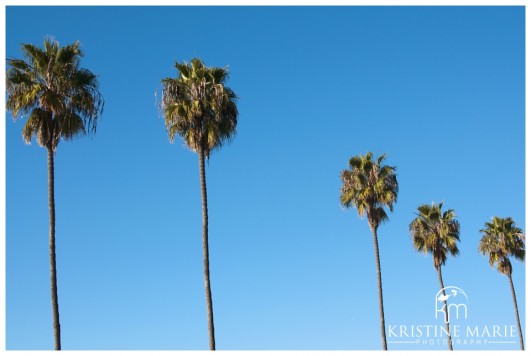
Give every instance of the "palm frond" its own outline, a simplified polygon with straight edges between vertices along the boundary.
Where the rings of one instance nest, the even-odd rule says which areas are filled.
[[[36,46],[31,44],[23,44],[21,49],[29,65],[37,72],[45,73],[50,60],[47,58],[46,53]]]
[[[83,118],[74,112],[66,112],[56,118],[56,119],[60,126],[60,130],[61,134],[60,136],[66,140],[72,140],[76,135],[86,134],[85,124]]]

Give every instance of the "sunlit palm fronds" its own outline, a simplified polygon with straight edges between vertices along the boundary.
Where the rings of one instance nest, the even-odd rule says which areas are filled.
[[[445,264],[447,259],[448,255],[455,256],[459,254],[459,250],[456,243],[460,241],[460,225],[456,218],[456,215],[453,209],[442,211],[443,202],[438,204],[424,205],[419,206],[417,217],[410,223],[409,228],[410,234],[412,238],[414,247],[418,252],[422,252],[426,254],[432,254],[434,263],[436,268]]]
[[[525,261],[525,236],[521,229],[516,226],[512,218],[508,217],[507,218],[493,217],[491,221],[485,223],[485,228],[479,231],[483,233],[478,248],[479,252],[483,255],[488,255],[489,259],[489,264],[492,266],[496,265],[497,270],[503,274],[510,275],[512,272],[512,265],[509,258],[513,257],[521,261]]]
[[[50,38],[45,38],[43,49],[31,44],[25,44],[21,47],[25,59],[7,59],[9,69],[6,76],[6,86],[8,94],[6,107],[12,114],[15,119],[27,115],[28,119],[22,133],[25,142],[30,143],[32,137],[36,137],[38,144],[55,150],[61,138],[70,139],[80,134],[95,133],[98,119],[102,113],[104,105],[104,100],[98,89],[98,82],[96,76],[90,71],[80,67],[80,59],[83,55],[79,42],[60,47],[58,42]]]
[[[202,150],[205,156],[209,157],[212,151],[219,148],[236,134],[238,112],[236,104],[236,95],[229,87],[225,86],[225,82],[228,78],[228,68],[207,67],[199,58],[194,58],[189,64],[185,62],[174,64],[180,74],[175,78],[167,78],[162,81],[163,85],[162,100],[161,104],[170,141],[174,141],[176,133],[182,137],[186,145],[193,151],[198,153]]]
[[[381,164],[386,159],[385,155],[381,155],[375,163],[372,158],[372,152],[366,154],[352,157],[349,162],[350,169],[342,171],[340,176],[343,184],[341,189],[340,202],[343,206],[349,208],[356,207],[360,217],[367,216],[370,225],[376,228],[383,222],[387,221],[388,217],[384,208],[388,207],[390,211],[393,211],[393,206],[397,199],[398,193],[398,185],[396,175],[396,167]]]

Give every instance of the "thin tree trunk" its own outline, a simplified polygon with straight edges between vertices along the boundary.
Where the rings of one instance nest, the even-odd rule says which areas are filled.
[[[508,276],[510,284],[513,301],[515,310],[516,318],[518,329],[520,341],[520,346],[521,350],[524,350],[524,344],[523,337],[521,329],[519,314],[518,309],[516,296],[512,279],[512,276],[509,274]]]
[[[210,350],[215,350],[215,342],[214,325],[213,312],[212,297],[210,283],[209,256],[208,237],[208,217],[207,194],[205,171],[205,158],[204,151],[200,149],[199,156],[200,179],[202,202],[203,237],[203,256],[204,278],[205,293],[209,339],[209,344]]]
[[[374,250],[375,254],[376,266],[377,274],[378,292],[380,319],[382,342],[383,350],[387,350],[387,346],[385,330],[385,322],[383,300],[382,283],[381,276],[381,272],[378,241],[377,235],[376,228],[371,225],[370,227],[373,235]]]
[[[444,300],[444,309],[446,317],[445,320],[445,323],[448,340],[448,346],[449,350],[453,351],[450,329],[449,317],[446,300]],[[442,277],[442,270],[440,265],[439,265],[435,268],[437,269],[438,277],[443,296],[447,296],[444,289],[444,285]],[[447,323],[446,321],[447,319],[448,321]]]
[[[48,184],[49,206],[49,245],[50,267],[51,291],[52,310],[53,318],[54,342],[55,350],[61,350],[61,336],[59,316],[58,296],[57,289],[56,261],[55,240],[55,212],[54,189],[54,153],[52,147],[47,147],[48,155]]]

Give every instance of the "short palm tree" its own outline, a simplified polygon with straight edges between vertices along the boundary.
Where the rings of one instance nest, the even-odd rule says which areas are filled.
[[[205,168],[205,158],[209,159],[211,152],[219,148],[236,134],[236,129],[238,113],[236,103],[236,94],[224,84],[228,77],[228,68],[208,67],[198,58],[193,58],[189,64],[185,62],[174,64],[180,74],[175,78],[167,78],[162,81],[163,85],[162,106],[165,119],[165,123],[171,143],[173,142],[176,134],[180,135],[188,147],[198,154],[203,216],[203,259],[209,341],[210,350],[215,350],[215,342],[212,298],[210,279],[208,236],[208,218],[207,195]]]
[[[380,318],[381,333],[383,349],[387,351],[387,345],[385,331],[385,323],[381,272],[377,230],[380,224],[388,220],[388,216],[384,208],[387,207],[393,212],[393,204],[396,202],[398,193],[398,185],[396,175],[396,167],[381,164],[386,159],[385,154],[377,158],[376,163],[373,159],[373,153],[369,152],[365,155],[361,155],[352,157],[349,162],[350,169],[342,171],[340,177],[342,181],[342,187],[340,197],[340,202],[345,208],[357,207],[358,213],[360,217],[366,216],[373,236],[373,240],[376,265]]]
[[[455,214],[454,210],[450,209],[446,211],[442,212],[442,202],[437,205],[433,203],[430,205],[422,205],[418,207],[418,213],[416,218],[409,224],[409,229],[413,242],[414,247],[417,251],[426,254],[432,254],[434,266],[437,272],[441,290],[443,296],[446,296],[442,275],[442,266],[445,265],[448,255],[456,256],[460,253],[456,243],[460,241],[460,226]],[[445,321],[448,338],[448,346],[450,350],[453,350],[450,331],[449,319]],[[448,311],[446,301],[444,299],[444,311],[448,317]]]
[[[498,272],[507,276],[509,280],[514,305],[520,340],[520,344],[521,350],[524,350],[524,344],[517,303],[512,276],[512,265],[510,259],[511,256],[518,260],[525,261],[525,236],[521,229],[516,226],[512,218],[508,217],[507,218],[493,217],[491,222],[485,222],[485,228],[479,231],[483,233],[479,246],[479,252],[483,255],[488,255],[489,259],[489,264],[492,266],[497,265]]]
[[[49,226],[49,245],[54,343],[56,351],[61,349],[61,338],[57,289],[55,239],[54,159],[55,152],[60,139],[70,140],[79,135],[95,133],[97,122],[102,112],[104,103],[99,91],[96,76],[90,71],[80,67],[80,60],[83,55],[78,42],[62,47],[53,38],[45,38],[43,49],[31,44],[22,44],[22,49],[25,59],[10,59],[6,62],[10,68],[7,73],[6,84],[8,95],[6,106],[15,119],[27,115],[27,120],[22,130],[22,137],[27,144],[31,143],[32,137],[36,137],[38,144],[47,149],[48,161]]]

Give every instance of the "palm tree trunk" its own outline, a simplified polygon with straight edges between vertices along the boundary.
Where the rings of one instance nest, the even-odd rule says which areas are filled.
[[[209,338],[209,344],[210,350],[215,350],[215,340],[214,327],[213,312],[212,297],[210,283],[209,256],[208,237],[208,216],[207,195],[205,169],[205,158],[204,151],[201,149],[199,153],[200,183],[201,187],[202,205],[203,235],[203,257],[204,277],[204,281],[206,300],[207,317]]]
[[[58,297],[57,288],[56,262],[55,239],[55,212],[54,189],[54,153],[52,147],[47,147],[48,159],[48,184],[49,206],[49,244],[50,266],[51,290],[52,311],[53,317],[54,342],[55,350],[61,350],[61,337],[59,315]]]
[[[373,235],[373,239],[375,255],[377,275],[378,293],[379,302],[380,320],[381,331],[382,341],[383,350],[387,350],[387,346],[385,330],[385,322],[383,300],[382,284],[381,275],[381,271],[380,262],[378,241],[376,227],[370,226]]]
[[[520,321],[517,303],[516,296],[512,279],[512,276],[509,274],[508,276],[510,284],[513,301],[515,310],[516,318],[518,329],[520,341],[520,346],[521,350],[524,350],[524,344],[523,337],[521,329]]]
[[[446,317],[445,322],[446,327],[446,331],[448,335],[448,346],[449,350],[453,351],[453,349],[450,330],[449,318],[446,299],[445,301],[444,299],[444,310]],[[437,269],[438,277],[443,296],[447,296],[444,290],[444,285],[442,277],[442,270],[440,265],[439,265],[435,268]],[[446,322],[447,318],[448,322]]]

